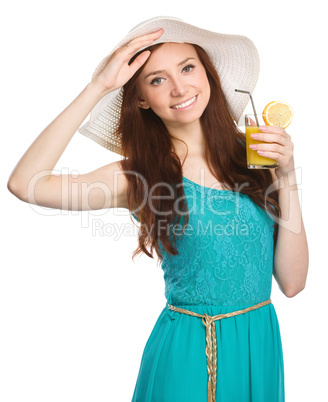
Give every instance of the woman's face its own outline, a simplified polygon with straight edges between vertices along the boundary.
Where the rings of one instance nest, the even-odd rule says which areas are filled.
[[[198,121],[207,106],[210,96],[210,88],[205,69],[198,57],[197,53],[194,47],[189,44],[171,43],[165,43],[151,54],[143,70],[140,74],[137,80],[137,86],[140,97],[139,106],[146,109],[150,108],[160,117],[167,128],[172,127],[176,128]]]

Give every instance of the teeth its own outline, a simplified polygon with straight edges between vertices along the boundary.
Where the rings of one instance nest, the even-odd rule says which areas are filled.
[[[172,108],[177,109],[185,107],[191,104],[196,100],[196,96],[193,97],[193,98],[186,102],[178,105],[172,106]]]

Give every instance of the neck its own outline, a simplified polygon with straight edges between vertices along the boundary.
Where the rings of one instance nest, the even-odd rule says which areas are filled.
[[[169,133],[172,138],[174,149],[178,156],[183,159],[187,154],[188,150],[188,157],[204,157],[205,153],[205,148],[204,137],[202,129],[199,120],[196,121],[192,123],[177,127],[166,126]],[[189,148],[187,150],[186,144]],[[184,143],[180,141],[184,141]]]

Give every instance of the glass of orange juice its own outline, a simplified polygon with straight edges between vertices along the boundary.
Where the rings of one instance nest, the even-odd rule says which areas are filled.
[[[245,117],[246,139],[247,165],[248,169],[260,169],[277,168],[278,164],[276,160],[265,157],[258,154],[256,150],[249,148],[249,145],[254,144],[268,144],[268,142],[253,139],[250,134],[256,133],[260,133],[265,135],[266,134],[260,131],[259,126],[266,126],[265,122],[263,118],[266,115],[256,114],[258,115],[250,114],[246,114]]]

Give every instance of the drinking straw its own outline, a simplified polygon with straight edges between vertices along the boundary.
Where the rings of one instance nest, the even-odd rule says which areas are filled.
[[[236,92],[245,93],[249,95],[251,100],[252,105],[255,117],[257,125],[259,128],[259,124],[257,116],[255,107],[251,93],[248,91],[241,90],[235,89]]]

